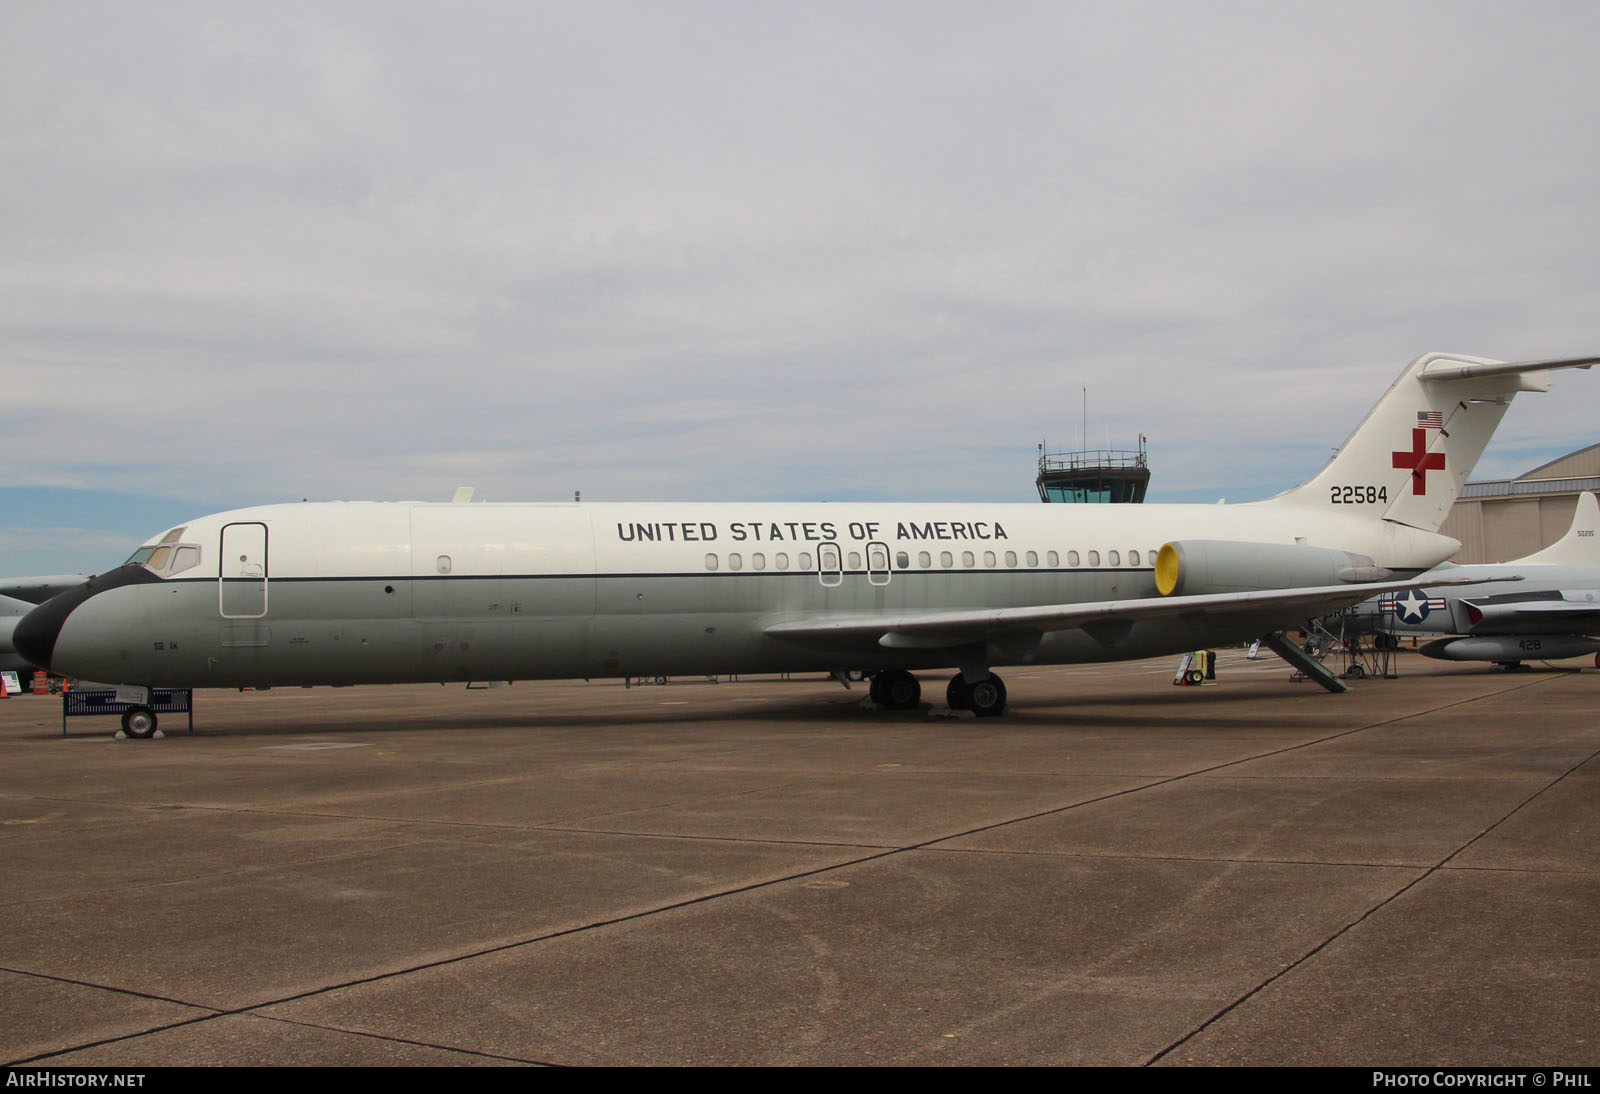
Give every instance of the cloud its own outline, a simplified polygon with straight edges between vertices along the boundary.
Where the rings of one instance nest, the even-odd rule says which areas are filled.
[[[1035,444],[1077,444],[1086,386],[1091,444],[1151,438],[1154,496],[1265,496],[1311,474],[1410,357],[1437,348],[1513,359],[1593,351],[1597,279],[1594,37],[1600,13],[1581,2],[1518,10],[1451,4],[1296,6],[837,4],[213,5],[88,5],[28,8],[0,49],[0,99],[9,119],[0,219],[0,361],[14,402],[0,446],[11,481],[241,502],[307,497],[443,497],[464,481],[495,499],[828,497],[1030,499]],[[1587,375],[1565,375],[1554,396],[1519,401],[1501,431],[1532,463],[1593,441]]]

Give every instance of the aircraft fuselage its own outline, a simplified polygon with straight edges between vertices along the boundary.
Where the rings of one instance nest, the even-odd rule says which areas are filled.
[[[56,672],[151,686],[263,686],[946,667],[964,659],[948,642],[921,647],[853,636],[829,641],[768,634],[769,626],[812,618],[1155,598],[1154,553],[1171,540],[1224,539],[1355,550],[1400,575],[1424,571],[1454,551],[1455,540],[1374,518],[1357,505],[1340,512],[1283,505],[1076,506],[937,504],[550,504],[304,503],[243,509],[196,520],[148,544],[146,563],[114,571],[55,603],[57,617],[38,622]],[[988,664],[1060,663],[1134,658],[1253,638],[1282,622],[1282,611],[1121,622],[1028,635],[990,635],[970,659]]]

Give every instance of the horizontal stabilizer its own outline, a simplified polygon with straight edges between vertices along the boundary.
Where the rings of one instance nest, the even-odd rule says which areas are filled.
[[[1437,360],[1431,363],[1422,371],[1420,378],[1427,382],[1445,382],[1530,373],[1565,368],[1577,368],[1586,369],[1600,362],[1600,357],[1589,356],[1524,362],[1504,362]]]

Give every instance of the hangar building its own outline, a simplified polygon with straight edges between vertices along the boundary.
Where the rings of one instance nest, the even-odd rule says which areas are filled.
[[[1439,531],[1462,542],[1462,549],[1452,561],[1464,564],[1508,561],[1529,555],[1560,538],[1569,529],[1579,493],[1600,490],[1600,443],[1579,450],[1535,468],[1514,479],[1467,483]]]

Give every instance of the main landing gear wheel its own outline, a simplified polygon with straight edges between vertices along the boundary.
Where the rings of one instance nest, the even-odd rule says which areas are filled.
[[[961,675],[957,674],[951,680],[947,686],[946,697],[947,706],[952,710],[962,710],[969,709],[970,697],[970,689]]]
[[[127,737],[135,739],[147,739],[152,737],[156,731],[158,723],[157,715],[149,707],[135,706],[124,712],[121,717],[121,729]]]
[[[969,709],[978,717],[996,716],[1003,713],[1006,700],[1006,689],[1001,679],[993,673],[975,684],[968,684],[959,672],[949,683],[946,694],[947,704],[952,710]]]
[[[916,708],[920,701],[920,683],[912,674],[904,670],[886,670],[873,675],[868,693],[874,702],[885,708],[899,710]]]

